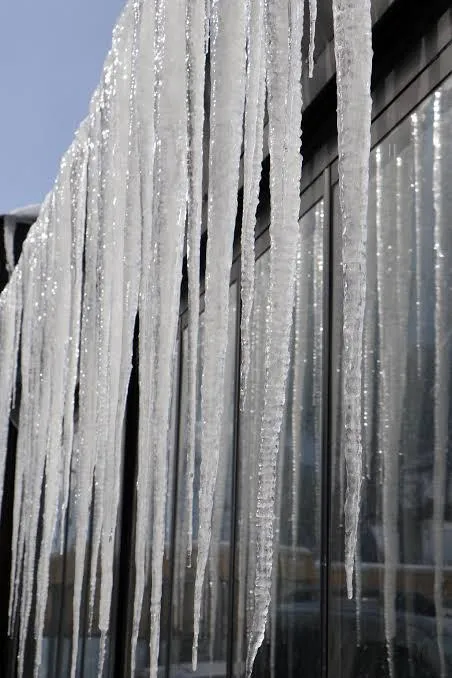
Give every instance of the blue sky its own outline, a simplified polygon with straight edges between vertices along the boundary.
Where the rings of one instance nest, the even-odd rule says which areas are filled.
[[[87,113],[91,95],[99,80],[103,62],[111,43],[112,29],[124,4],[124,0],[8,0],[0,3],[0,197],[0,214],[30,203],[40,202],[51,188],[58,169],[60,158],[71,142],[74,132]]]

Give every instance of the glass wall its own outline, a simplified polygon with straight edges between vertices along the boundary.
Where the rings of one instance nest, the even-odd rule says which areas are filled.
[[[452,421],[451,367],[452,361],[452,78],[450,78],[372,151],[367,255],[368,283],[365,323],[363,381],[364,478],[354,600],[346,600],[343,559],[343,500],[346,480],[341,449],[340,380],[336,380],[334,413],[336,437],[332,471],[332,558],[330,588],[330,665],[337,677],[354,678],[358,676],[440,678],[452,675],[452,454],[450,436]],[[334,233],[341,234],[337,189],[334,195]],[[336,330],[342,326],[340,306],[336,310]],[[341,290],[339,261],[335,289]],[[336,363],[340,372],[340,336],[336,336],[339,347]],[[335,251],[340,254],[340,241]]]

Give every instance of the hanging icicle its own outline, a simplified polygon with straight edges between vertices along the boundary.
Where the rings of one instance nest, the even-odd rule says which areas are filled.
[[[301,49],[304,2],[291,2],[288,13],[286,0],[270,0],[268,4],[268,51],[267,76],[269,123],[271,214],[270,284],[268,313],[265,344],[265,394],[258,459],[257,530],[257,554],[254,590],[254,609],[248,641],[246,672],[249,678],[257,652],[263,640],[270,601],[272,576],[275,497],[278,446],[284,408],[286,379],[289,365],[289,349],[295,281],[298,234],[299,197],[302,162],[300,152],[301,118]]]
[[[447,217],[448,211],[444,210],[443,201],[448,192],[443,177],[443,147],[441,99],[441,92],[437,92],[434,97],[433,126],[433,196],[434,200],[435,302],[435,370],[434,393],[434,436],[433,503],[434,585],[434,597],[436,616],[437,645],[440,662],[440,678],[445,678],[447,674],[445,651],[445,614],[443,594],[445,555],[444,528],[446,497],[447,457],[449,442],[449,375],[450,365],[448,339],[448,328],[450,320],[449,285],[450,267],[447,252],[450,241],[450,226]]]
[[[205,83],[205,54],[203,40],[206,19],[205,10],[205,0],[195,0],[187,3],[186,33],[187,47],[188,146],[188,179],[189,183],[187,213],[187,259],[189,290],[188,368],[187,452],[186,489],[186,510],[188,518],[188,537],[187,554],[188,562],[191,563],[193,531],[193,491],[195,458],[197,393],[199,320],[200,304],[200,239],[202,222],[203,178],[204,87]]]
[[[229,311],[229,283],[236,212],[245,89],[245,10],[243,0],[232,0],[226,3],[214,0],[211,7],[211,102],[210,125],[208,229],[204,326],[204,361],[202,377],[202,405],[201,480],[199,498],[199,523],[194,605],[193,670],[197,665],[197,653],[203,584],[210,542],[214,491],[216,482],[224,405],[223,401],[225,365]]]
[[[345,532],[346,546],[345,561],[348,597],[353,597],[353,573],[360,506],[362,471],[361,390],[362,367],[361,362],[366,286],[366,248],[371,109],[370,84],[372,61],[371,15],[370,0],[333,0],[333,7],[338,99],[338,130],[340,191],[343,231],[343,273],[344,279],[343,366],[344,450],[347,469],[347,492],[345,506]]]

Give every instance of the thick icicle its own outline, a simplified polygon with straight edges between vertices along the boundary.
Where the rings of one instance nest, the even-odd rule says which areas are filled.
[[[194,598],[193,668],[196,669],[203,582],[209,552],[213,498],[217,473],[224,404],[223,400],[225,363],[228,334],[229,300],[229,284],[234,230],[237,207],[237,198],[245,88],[245,8],[242,0],[232,0],[226,3],[216,0],[212,3],[211,66],[211,104],[210,127],[208,231],[206,273],[204,362],[202,380],[202,415],[203,427],[202,436],[201,479],[199,499],[199,522],[197,563]]]
[[[446,499],[447,457],[449,442],[449,376],[450,368],[448,334],[450,315],[449,290],[450,266],[447,254],[450,241],[450,223],[446,215],[450,215],[450,207],[443,204],[449,194],[448,185],[444,180],[443,158],[447,157],[444,152],[441,124],[441,92],[436,92],[434,98],[433,129],[433,148],[434,152],[433,171],[435,276],[435,370],[434,393],[434,442],[433,501],[434,587],[434,598],[436,614],[436,625],[437,643],[440,662],[440,678],[445,678],[447,674],[445,655],[444,637],[445,633],[443,589],[444,585],[444,522]]]
[[[192,0],[186,3],[187,19],[186,23],[188,98],[188,178],[189,184],[187,212],[187,261],[189,288],[188,369],[187,451],[186,490],[186,510],[188,517],[187,558],[191,561],[193,531],[193,488],[195,459],[197,395],[199,315],[200,307],[200,240],[202,221],[203,181],[203,150],[205,53],[203,39],[206,18],[205,11],[205,0]]]
[[[155,388],[151,396],[151,411],[141,413],[152,421],[151,444],[153,471],[153,486],[152,575],[150,614],[151,635],[150,642],[150,678],[156,678],[159,652],[160,622],[168,469],[168,433],[170,417],[173,370],[177,330],[188,185],[187,174],[187,121],[185,65],[186,52],[185,37],[185,3],[181,0],[174,2],[159,0],[156,11],[157,51],[158,71],[156,75],[157,91],[155,124],[156,146],[154,184],[154,221],[153,228],[154,266],[157,284],[155,302],[152,316],[143,320],[155,337],[155,353],[144,358],[145,362],[154,360]]]
[[[285,387],[289,363],[289,347],[295,280],[298,235],[299,197],[302,159],[300,153],[301,117],[301,49],[304,2],[291,2],[288,9],[286,0],[270,0],[268,4],[268,45],[267,78],[269,121],[271,216],[270,234],[271,238],[269,303],[265,350],[265,394],[258,462],[257,529],[257,554],[254,593],[254,609],[248,641],[246,675],[251,675],[255,657],[264,637],[271,592],[273,550],[273,521],[275,506],[275,490],[278,447],[285,400]]]
[[[22,340],[21,358],[27,355],[32,373],[32,389],[24,398],[24,388],[22,389],[21,412],[19,423],[19,439],[21,434],[22,421],[26,422],[28,413],[31,426],[25,428],[26,437],[18,442],[18,448],[26,460],[24,467],[26,469],[20,532],[22,538],[19,543],[19,550],[23,553],[18,660],[18,677],[22,678],[24,667],[25,647],[32,604],[35,573],[36,550],[41,498],[44,485],[44,473],[46,462],[46,446],[53,384],[49,375],[51,371],[51,352],[52,340],[51,331],[52,311],[55,289],[55,198],[55,188],[50,197],[43,226],[44,243],[41,252],[32,255],[41,254],[40,260],[41,266],[36,267],[38,278],[33,280],[36,290],[34,303],[24,308],[24,317],[33,314],[30,323],[26,323],[30,332],[26,340]]]
[[[366,289],[366,248],[371,108],[370,85],[372,60],[370,0],[333,0],[333,8],[338,98],[338,128],[340,195],[343,230],[343,274],[344,278],[343,365],[344,454],[347,468],[347,493],[345,505],[345,561],[348,597],[353,595],[353,572],[359,516],[362,473],[361,388],[362,363],[361,359]]]
[[[316,26],[317,20],[317,0],[309,0],[310,22],[310,31],[309,54],[309,77],[312,78],[314,70],[314,63],[315,41]]]
[[[98,88],[93,97],[88,125],[88,138],[89,154],[87,170],[86,223],[86,235],[84,255],[84,277],[80,337],[79,394],[79,435],[73,451],[78,461],[76,469],[75,516],[75,549],[73,611],[73,627],[71,665],[71,678],[75,678],[76,672],[80,623],[81,601],[92,494],[96,432],[97,386],[95,378],[97,358],[96,352],[97,330],[96,324],[97,306],[97,295],[96,290],[98,237],[100,226],[99,196],[101,177],[100,154],[101,132],[101,107],[103,103],[102,89]]]
[[[125,406],[132,362],[133,338],[138,302],[140,278],[140,262],[141,232],[139,226],[140,205],[136,106],[136,78],[139,30],[141,17],[141,4],[139,0],[132,0],[124,13],[117,48],[119,57],[117,95],[111,99],[111,134],[113,143],[111,184],[102,196],[105,225],[111,224],[111,234],[105,244],[110,248],[111,262],[120,259],[112,268],[110,311],[111,321],[108,340],[107,391],[109,402],[107,413],[107,437],[103,443],[109,456],[105,471],[105,480],[101,557],[102,576],[100,590],[99,628],[101,632],[101,639],[98,675],[102,675],[105,647],[110,625],[110,614],[114,567],[116,531],[120,498]],[[110,219],[106,208],[110,201],[114,208]],[[107,159],[111,151],[107,146]]]
[[[137,77],[137,96],[138,136],[140,163],[142,214],[141,277],[139,299],[139,400],[140,412],[150,412],[150,396],[154,387],[153,374],[153,359],[149,361],[148,356],[154,356],[155,346],[151,323],[155,284],[153,267],[152,216],[153,193],[154,139],[154,86],[155,52],[155,7],[153,2],[145,1],[142,10],[140,37],[140,48]],[[135,554],[135,582],[131,649],[131,676],[135,673],[136,650],[146,577],[146,552],[149,508],[152,504],[152,465],[150,461],[151,437],[150,418],[140,415],[139,421],[138,471],[136,488],[137,494]]]
[[[244,138],[244,165],[243,212],[241,236],[241,299],[242,303],[241,320],[241,410],[244,410],[251,356],[250,349],[251,316],[254,296],[255,260],[255,229],[263,151],[263,133],[265,98],[265,76],[266,70],[265,47],[265,0],[256,0],[250,4],[247,31],[247,70]]]
[[[78,148],[74,162],[70,179],[71,185],[71,258],[72,294],[70,331],[67,370],[67,376],[64,411],[63,432],[61,507],[60,519],[64,525],[69,499],[71,466],[74,438],[75,394],[78,376],[80,349],[81,310],[83,279],[83,256],[85,235],[87,179],[88,150],[88,121],[85,120],[78,134],[77,144]],[[64,546],[64,531],[62,528],[60,548],[62,554]]]
[[[47,419],[47,429],[45,435],[45,490],[42,505],[42,532],[36,581],[36,592],[35,629],[36,649],[34,675],[38,677],[42,656],[42,642],[49,581],[49,571],[53,537],[56,522],[62,467],[62,444],[64,405],[66,386],[72,298],[71,277],[71,239],[67,233],[71,218],[70,178],[75,149],[75,141],[62,160],[60,173],[55,186],[54,224],[52,256],[49,274],[52,278],[52,285],[48,301],[48,312],[45,342],[45,357],[46,363],[42,365],[42,370],[47,376],[49,390],[48,411],[41,412],[41,424]]]

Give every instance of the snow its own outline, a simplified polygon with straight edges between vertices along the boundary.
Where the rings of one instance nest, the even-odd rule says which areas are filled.
[[[362,346],[366,289],[366,247],[371,109],[370,82],[372,65],[371,22],[370,0],[333,0],[334,33],[337,74],[338,109],[339,180],[343,230],[343,276],[344,280],[343,361],[344,454],[347,468],[347,491],[345,505],[345,532],[346,538],[345,560],[348,596],[353,596],[353,574],[360,506],[362,475],[361,387],[362,373],[362,360],[356,358],[362,354]]]

